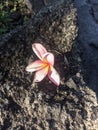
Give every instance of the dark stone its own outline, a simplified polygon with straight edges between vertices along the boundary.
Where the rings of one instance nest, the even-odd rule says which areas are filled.
[[[97,4],[93,4],[92,9],[92,14],[94,18],[98,25],[98,2]]]
[[[97,13],[98,12],[97,5],[98,5],[97,3],[98,1],[96,0],[82,0],[84,1],[79,0],[75,0],[75,5],[77,9],[78,26],[79,30],[78,40],[79,44],[79,48],[81,49],[80,53],[82,60],[84,70],[83,75],[84,75],[83,77],[88,86],[96,93],[97,97],[98,97],[98,66],[98,36],[97,38],[98,30]],[[80,3],[82,4],[79,4]]]
[[[96,0],[86,0],[91,4],[98,4],[98,1]]]
[[[27,129],[32,130],[40,129],[53,130],[57,129],[68,130],[97,130],[98,126],[98,118],[96,117],[97,113],[97,105],[98,107],[96,96],[94,92],[86,85],[83,79],[81,72],[81,60],[78,54],[78,48],[77,43],[75,39],[77,35],[76,10],[73,5],[72,0],[63,0],[51,3],[47,6],[41,9],[27,24],[28,25],[21,26],[7,34],[0,37],[0,62],[0,68],[2,68],[0,74],[2,74],[2,80],[0,83],[0,103],[1,115],[0,122],[3,127],[1,128],[10,129]],[[37,84],[32,84],[33,78],[33,74],[28,73],[24,70],[28,64],[36,59],[33,53],[31,46],[33,42],[41,42],[47,49],[54,53],[55,57],[55,67],[58,71],[61,77],[61,84],[58,88],[46,78],[41,82]],[[96,108],[96,115],[91,115],[94,113],[93,108]],[[9,121],[6,124],[5,121]]]

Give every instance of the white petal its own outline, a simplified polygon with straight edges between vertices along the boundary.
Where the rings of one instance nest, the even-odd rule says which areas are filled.
[[[34,52],[39,58],[40,59],[42,60],[43,55],[46,53],[47,53],[47,51],[45,47],[39,43],[34,43],[33,45],[32,43],[32,48]]]
[[[49,52],[45,54],[43,58],[43,59],[49,63],[49,64],[53,66],[54,64],[54,55],[51,53]]]
[[[42,69],[44,66],[43,62],[40,60],[36,60],[36,61],[30,64],[26,67],[26,71],[31,72],[32,72]]]
[[[51,66],[49,70],[48,76],[49,78],[55,85],[59,86],[60,84],[60,77],[57,71]]]
[[[34,82],[39,82],[43,80],[46,76],[48,72],[48,68],[50,67],[46,67],[40,70],[35,73]]]

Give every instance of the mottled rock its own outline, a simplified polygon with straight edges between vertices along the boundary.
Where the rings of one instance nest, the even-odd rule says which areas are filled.
[[[50,47],[51,45],[51,49],[54,49],[61,52],[66,52],[70,51],[74,42],[74,40],[77,34],[76,21],[76,10],[70,2],[72,1],[68,1],[67,4],[64,4],[62,0],[60,7],[59,4],[58,6],[59,2],[54,2],[55,5],[54,8],[50,8],[52,7],[50,6],[41,10],[34,18],[33,23],[35,28],[37,28],[36,32],[37,38],[36,36],[35,41],[42,40],[47,44],[49,44]],[[68,3],[70,3],[70,6],[68,6]],[[62,5],[62,9],[61,7]],[[39,18],[39,22],[38,20]]]
[[[98,106],[96,96],[94,92],[86,85],[81,74],[81,60],[78,54],[78,48],[76,43],[74,40],[77,35],[76,14],[75,9],[73,5],[71,0],[67,1],[68,0],[63,0],[53,3],[46,7],[40,10],[38,14],[36,14],[34,18],[26,25],[18,28],[10,33],[0,37],[0,66],[2,77],[0,83],[0,107],[1,111],[0,116],[0,122],[1,124],[0,129],[5,130],[13,130],[11,129],[20,130],[28,130],[26,129],[33,130],[51,130],[49,129],[56,130],[93,130],[97,130],[98,126]],[[55,67],[60,74],[61,78],[61,84],[59,88],[54,85],[46,78],[41,83],[37,84],[33,84],[33,74],[27,73],[25,69],[28,63],[36,59],[31,47],[32,43],[36,41],[39,41],[49,50],[54,53],[55,57]],[[66,65],[66,57],[68,61],[68,65]]]

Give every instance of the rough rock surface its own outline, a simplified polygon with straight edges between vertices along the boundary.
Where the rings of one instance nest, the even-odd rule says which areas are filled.
[[[81,57],[83,62],[84,72],[84,77],[85,81],[91,89],[92,89],[96,92],[97,98],[98,96],[98,35],[97,37],[98,33],[98,0],[75,0],[75,5],[77,9],[78,15],[77,14],[78,18],[79,35],[78,38],[79,46],[81,49]]]
[[[0,124],[1,122],[0,129],[3,130],[62,130],[97,130],[98,126],[98,106],[96,96],[94,92],[86,85],[81,74],[81,59],[79,58],[77,45],[75,39],[77,35],[76,16],[76,9],[73,7],[72,0],[66,1],[68,0],[62,0],[55,3],[53,3],[42,9],[40,11],[27,25],[18,28],[10,33],[0,37]],[[25,70],[25,68],[29,62],[34,61],[36,58],[31,48],[32,42],[39,41],[49,50],[54,53],[56,58],[55,61],[55,67],[60,74],[61,78],[61,84],[59,88],[56,88],[46,77],[41,83],[37,84],[33,84],[33,74],[27,73]],[[69,66],[66,64],[66,60],[65,55],[67,58]]]

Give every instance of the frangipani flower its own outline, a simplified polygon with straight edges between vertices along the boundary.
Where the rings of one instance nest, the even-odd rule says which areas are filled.
[[[58,87],[60,83],[60,77],[58,73],[53,66],[54,66],[54,55],[46,50],[45,47],[44,47],[39,43],[34,43],[32,46],[32,48],[35,54],[38,56],[39,60],[37,60],[26,67],[26,71],[30,72],[34,72],[36,71],[34,78],[34,82],[39,82],[43,80],[46,76],[47,74],[49,78],[54,84],[56,84]]]

